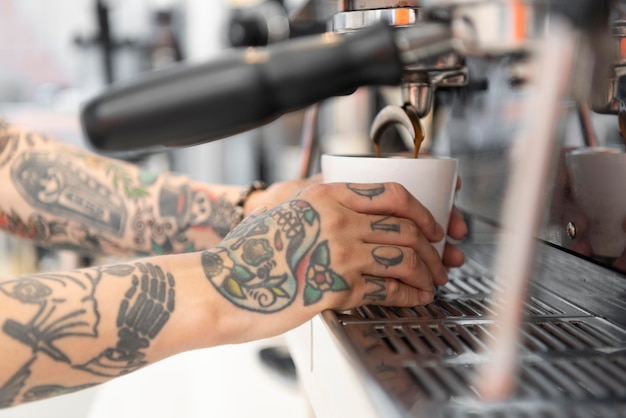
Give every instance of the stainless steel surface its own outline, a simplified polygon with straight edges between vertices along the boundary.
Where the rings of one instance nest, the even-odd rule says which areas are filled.
[[[379,9],[353,10],[337,13],[331,18],[329,30],[340,33],[353,31],[383,21],[385,21],[394,26],[399,25],[414,25],[425,21],[423,10],[403,7],[402,9]]]
[[[474,384],[478,367],[486,362],[490,354],[488,350],[498,324],[494,315],[501,301],[492,299],[497,284],[487,267],[493,263],[494,244],[467,244],[464,249],[469,258],[465,266],[451,272],[449,284],[441,288],[436,301],[427,306],[407,309],[368,306],[342,313],[328,312],[322,317],[346,351],[364,366],[363,378],[375,381],[383,388],[390,402],[401,406],[405,417],[621,417],[626,415],[626,329],[624,325],[624,302],[621,297],[626,291],[624,278],[603,303],[620,306],[612,313],[621,317],[621,324],[569,300],[551,288],[563,279],[567,280],[570,293],[579,285],[588,281],[593,293],[604,294],[601,284],[594,281],[605,274],[601,267],[589,266],[587,262],[569,257],[570,269],[563,270],[558,261],[563,254],[559,250],[545,246],[540,251],[543,262],[530,288],[530,296],[524,304],[524,321],[517,359],[516,390],[510,398],[500,403],[484,402],[477,394]],[[582,268],[587,274],[571,276],[567,273]]]
[[[416,8],[421,7],[423,2],[419,0],[338,0],[334,2],[337,3],[337,10],[342,11],[352,10],[373,9],[395,8],[406,7],[411,7]]]
[[[543,47],[532,57],[535,64],[529,90],[536,93],[529,95],[524,108],[523,121],[525,128],[518,133],[514,152],[510,158],[511,175],[507,184],[507,193],[504,197],[503,207],[494,274],[498,281],[498,287],[495,291],[497,299],[502,300],[503,305],[497,308],[493,315],[497,317],[498,325],[495,330],[488,361],[480,367],[476,387],[482,396],[492,401],[506,399],[515,388],[511,377],[515,366],[516,346],[520,337],[519,333],[522,305],[526,297],[528,283],[532,274],[532,265],[544,207],[545,187],[550,178],[554,153],[557,148],[557,122],[562,111],[562,100],[572,94],[570,79],[573,67],[576,72],[575,57],[579,34],[569,22],[556,17],[551,22],[542,43]]]

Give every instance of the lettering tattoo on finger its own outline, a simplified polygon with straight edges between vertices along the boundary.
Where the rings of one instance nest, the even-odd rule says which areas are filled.
[[[387,288],[385,279],[377,277],[371,276],[364,276],[364,280],[367,285],[372,289],[364,294],[363,299],[366,302],[380,302],[386,300],[387,296]]]
[[[380,264],[386,267],[390,267],[398,265],[402,262],[404,257],[403,253],[401,249],[393,246],[378,246],[372,250],[372,255],[375,261]]]
[[[400,232],[400,225],[398,222],[394,222],[390,216],[388,216],[380,219],[371,223],[371,228],[373,231],[396,232]]]
[[[377,196],[381,195],[385,192],[385,188],[384,184],[380,183],[374,184],[361,184],[347,183],[346,185],[349,190],[360,196],[366,197],[370,199],[370,200]]]

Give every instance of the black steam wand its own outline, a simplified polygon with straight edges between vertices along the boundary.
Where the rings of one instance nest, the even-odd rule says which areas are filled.
[[[236,134],[265,124],[286,113],[300,109],[330,97],[348,94],[364,85],[395,85],[400,84],[403,70],[407,66],[450,50],[454,47],[449,26],[437,24],[395,29],[385,24],[378,24],[347,35],[329,33],[300,38],[261,48],[234,49],[215,61],[199,64],[180,64],[148,74],[134,81],[118,84],[86,103],[82,110],[81,119],[85,134],[94,148],[109,151],[120,151],[157,146],[187,146],[211,141]]]

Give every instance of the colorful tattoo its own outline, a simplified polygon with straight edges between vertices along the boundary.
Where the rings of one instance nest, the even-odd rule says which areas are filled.
[[[111,178],[112,184],[115,190],[121,189],[126,197],[136,202],[141,198],[149,195],[145,186],[153,184],[156,179],[155,175],[145,172],[140,172],[138,176],[138,183],[133,179],[128,169],[112,160],[101,158],[92,154],[77,152],[71,154],[83,160],[88,168],[96,168],[103,169],[106,175]]]
[[[330,253],[326,242],[318,243],[320,231],[320,221],[318,213],[307,202],[300,200],[291,200],[265,213],[249,216],[226,237],[225,241],[233,243],[226,247],[222,246],[202,252],[202,262],[206,276],[221,294],[237,306],[257,312],[273,312],[281,310],[288,306],[295,300],[299,286],[304,286],[303,296],[305,306],[320,300],[325,291],[341,291],[350,289],[346,281],[330,269]],[[281,264],[276,260],[286,260]]]
[[[44,230],[46,229],[44,223],[37,217],[31,216],[27,222],[24,222],[16,212],[11,210],[10,214],[0,207],[0,228],[12,234],[25,238],[41,240],[45,234]]]
[[[0,207],[0,228],[11,234],[34,240],[41,246],[75,251],[82,254],[96,254],[100,253],[115,254],[127,254],[128,252],[113,242],[95,234],[85,225],[72,223],[68,221],[62,222],[46,220],[43,216],[36,214],[31,215],[27,221],[22,220],[15,210],[7,211]]]
[[[176,235],[181,235],[192,229],[210,228],[221,237],[225,237],[234,227],[233,221],[236,207],[223,198],[217,198],[207,190],[202,188],[192,188],[185,184],[180,185],[169,183],[163,186],[159,192],[159,214],[162,219],[168,219],[176,228]]]

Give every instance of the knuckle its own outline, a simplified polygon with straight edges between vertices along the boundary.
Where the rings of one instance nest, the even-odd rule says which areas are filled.
[[[388,299],[395,301],[398,299],[398,296],[401,291],[400,288],[400,284],[397,280],[393,279],[386,279],[387,283],[387,289]]]
[[[351,254],[352,252],[350,248],[344,245],[337,245],[332,248],[331,253],[331,259],[334,265],[341,266],[347,265],[351,258]]]
[[[325,228],[329,231],[340,231],[344,230],[347,226],[350,220],[349,216],[342,211],[336,211],[329,213],[325,216],[324,221]]]
[[[410,196],[405,187],[399,183],[395,182],[390,182],[385,185],[386,189],[396,198],[403,203],[408,202],[410,198]]]
[[[419,305],[419,294],[418,290],[407,285],[401,284],[398,280],[388,279],[387,290],[388,296],[387,301],[395,306],[407,307]]]
[[[331,191],[333,186],[330,184],[326,184],[322,183],[320,184],[316,184],[309,187],[302,192],[308,196],[306,197],[314,197],[312,198],[328,195]]]
[[[417,252],[413,250],[410,250],[405,252],[405,262],[407,267],[412,271],[416,271],[422,269],[423,265],[423,263]]]

